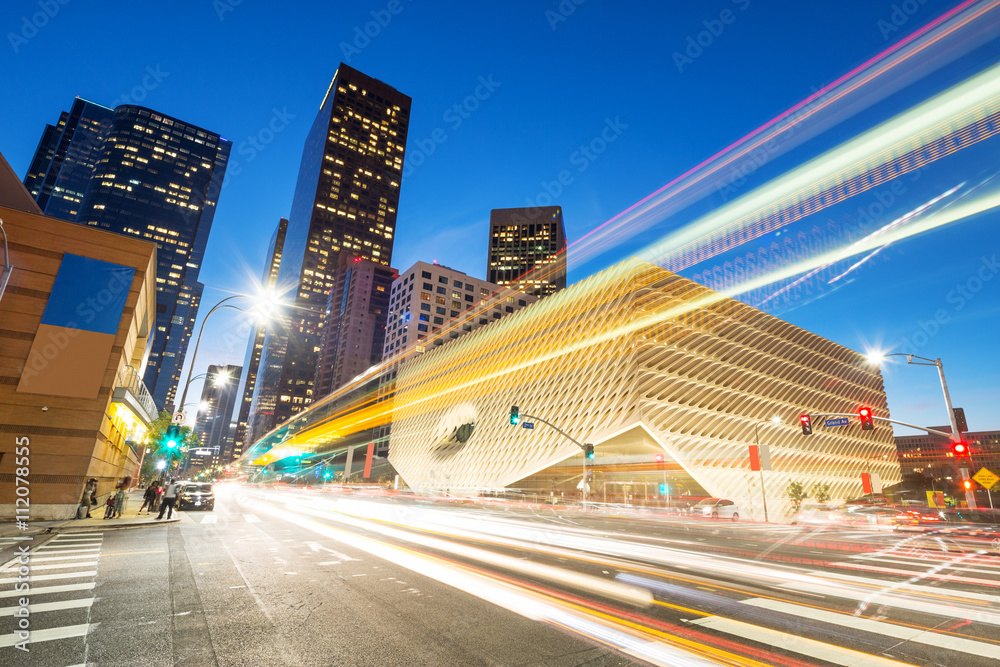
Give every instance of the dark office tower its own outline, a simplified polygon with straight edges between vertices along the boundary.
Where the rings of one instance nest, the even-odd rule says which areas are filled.
[[[387,85],[341,63],[306,139],[292,206],[278,282],[297,284],[296,309],[287,311],[287,329],[269,328],[263,351],[251,419],[252,427],[247,443],[258,438],[312,402],[314,377],[320,343],[318,335],[341,252],[357,255],[383,265],[390,266],[411,99]]]
[[[240,398],[233,415],[234,434],[232,450],[223,455],[222,463],[228,463],[242,454],[246,438],[248,421],[266,332],[266,324],[256,324],[251,331],[244,363],[239,394]],[[281,290],[276,288],[277,280],[288,222],[286,218],[281,218],[270,242],[263,274],[261,278],[261,284],[265,289],[273,290],[280,295]]]
[[[381,361],[392,282],[399,276],[396,270],[362,258],[341,253],[320,332],[320,348],[313,389],[314,401],[324,397]]]
[[[82,199],[91,177],[114,113],[112,109],[76,97],[69,112],[63,112],[56,126],[47,124],[23,183],[46,215],[69,221],[76,221],[80,208]]]
[[[195,435],[200,439],[202,450],[193,450],[190,456],[192,469],[215,463],[224,462],[223,455],[230,430],[230,419],[239,394],[238,387],[240,383],[242,367],[230,365],[209,365],[203,388],[197,421],[194,431]],[[203,451],[209,450],[210,454]]]
[[[523,292],[541,297],[550,295],[566,286],[566,240],[561,206],[524,208],[492,209],[490,217],[490,241],[487,271],[487,280],[501,286],[510,286]]]
[[[156,327],[144,379],[158,408],[173,405],[185,355],[200,301],[203,285],[197,281],[220,192],[232,143],[213,133],[142,107],[127,105],[115,108],[91,179],[83,198],[77,222],[118,233],[154,241],[157,246],[157,284]]]

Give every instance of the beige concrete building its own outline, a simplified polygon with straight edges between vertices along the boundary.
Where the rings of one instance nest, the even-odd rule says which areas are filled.
[[[388,460],[411,488],[472,494],[503,489],[550,497],[578,497],[583,459],[580,448],[541,422],[530,429],[510,425],[510,408],[551,421],[581,443],[594,443],[596,455],[590,466],[590,494],[593,499],[654,506],[674,505],[702,494],[736,500],[744,518],[763,518],[760,473],[750,471],[748,447],[757,439],[770,447],[773,469],[762,474],[771,520],[786,517],[790,507],[785,491],[790,481],[828,485],[835,500],[862,494],[861,473],[877,473],[885,485],[900,480],[891,428],[878,422],[873,431],[862,431],[858,423],[827,429],[815,419],[813,436],[801,435],[799,414],[855,413],[859,405],[870,405],[878,416],[889,417],[881,374],[860,354],[648,263],[631,259],[445,345],[404,361],[398,369]]]
[[[6,178],[0,216],[9,244],[11,276],[0,302],[0,519],[63,519],[75,516],[87,478],[97,478],[99,501],[107,496],[123,476],[134,476],[145,432],[157,410],[141,379],[154,326],[156,249],[154,244],[42,216],[19,204],[15,186]]]

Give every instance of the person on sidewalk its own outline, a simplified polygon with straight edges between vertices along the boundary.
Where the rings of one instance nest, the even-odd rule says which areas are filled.
[[[131,484],[131,477],[126,475],[116,487],[117,491],[115,495],[113,514],[111,518],[121,518],[127,501],[127,491]]]
[[[145,508],[147,515],[152,511],[155,511],[156,500],[158,496],[158,492],[160,484],[159,480],[155,480],[147,486],[143,497],[144,499],[143,504],[137,514],[141,514]]]
[[[90,512],[90,508],[93,504],[92,496],[96,493],[97,483],[97,479],[92,478],[87,481],[81,501],[81,507],[86,507],[85,515],[84,517],[80,517],[78,513],[78,518],[87,518],[91,518]]]
[[[171,480],[164,493],[161,508],[156,520],[162,519],[169,508],[167,515],[168,520],[172,518],[172,514],[179,490],[179,486],[175,478]]]

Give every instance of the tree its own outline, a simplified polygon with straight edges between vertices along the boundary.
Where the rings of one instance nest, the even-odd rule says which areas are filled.
[[[828,502],[831,497],[829,484],[824,483],[815,483],[812,488],[812,493],[816,501],[822,503]]]
[[[141,472],[141,478],[145,480],[151,480],[160,474],[155,465],[160,460],[166,460],[170,464],[179,461],[183,456],[185,451],[190,448],[197,448],[202,443],[189,426],[180,426],[179,431],[180,439],[179,446],[174,448],[167,448],[164,442],[167,430],[172,425],[172,415],[166,411],[161,411],[158,416],[151,424],[147,432],[146,444],[147,450]]]
[[[788,485],[786,491],[787,497],[792,501],[795,511],[798,512],[802,502],[809,496],[804,486],[801,482],[791,481]]]

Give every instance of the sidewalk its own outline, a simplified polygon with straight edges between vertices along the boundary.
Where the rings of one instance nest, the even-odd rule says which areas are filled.
[[[157,513],[137,515],[143,503],[143,490],[133,490],[128,494],[121,518],[103,520],[105,508],[102,504],[91,508],[91,518],[79,520],[75,519],[56,521],[29,521],[27,530],[19,530],[14,522],[0,522],[0,537],[27,536],[46,533],[87,532],[181,522],[192,522],[181,512],[175,510],[171,519],[156,520]]]

